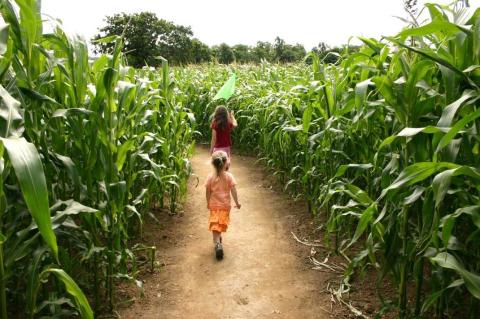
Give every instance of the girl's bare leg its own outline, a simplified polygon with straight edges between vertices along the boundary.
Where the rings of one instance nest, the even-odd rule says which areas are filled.
[[[214,245],[215,244],[218,242],[220,242],[221,234],[221,233],[216,231],[212,231]]]
[[[223,249],[221,242],[221,233],[216,231],[212,231],[213,239],[215,247],[215,255],[217,260],[219,260],[223,259],[223,254],[224,256]]]

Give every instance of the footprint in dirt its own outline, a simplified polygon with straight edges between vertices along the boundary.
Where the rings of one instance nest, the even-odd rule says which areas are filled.
[[[233,298],[239,306],[240,305],[246,305],[250,302],[249,301],[247,297],[241,297],[240,295],[236,294],[233,297]]]

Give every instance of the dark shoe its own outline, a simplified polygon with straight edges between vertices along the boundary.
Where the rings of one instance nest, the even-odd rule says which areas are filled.
[[[215,246],[215,251],[216,259],[219,260],[223,259],[223,254],[224,256],[222,244],[219,242],[217,242]]]

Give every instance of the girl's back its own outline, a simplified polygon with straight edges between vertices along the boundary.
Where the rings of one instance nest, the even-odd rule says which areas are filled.
[[[234,126],[231,122],[228,122],[224,128],[220,128],[217,122],[212,122],[211,127],[216,133],[216,139],[215,143],[214,148],[227,148],[232,146],[231,133],[232,130]]]
[[[220,176],[216,176],[216,174],[210,174],[206,182],[206,186],[210,188],[211,194],[210,202],[209,203],[210,209],[231,209],[231,199],[230,195],[231,189],[235,186],[236,182],[232,174],[228,172],[223,172]]]

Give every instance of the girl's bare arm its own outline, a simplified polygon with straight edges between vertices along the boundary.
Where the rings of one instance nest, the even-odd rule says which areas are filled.
[[[209,203],[211,195],[211,191],[209,187],[206,187],[206,195],[207,205],[207,209],[209,209],[210,208]]]
[[[234,206],[239,209],[241,208],[241,205],[238,200],[238,196],[237,191],[235,185],[233,188],[232,186],[231,193],[236,205]]]
[[[231,111],[230,112],[230,119],[232,124],[234,128],[238,126],[238,124],[234,116],[234,114],[233,110]]]
[[[213,152],[213,150],[215,146],[217,138],[216,133],[216,132],[213,128],[212,130],[212,137],[211,141],[210,154],[214,153]]]

